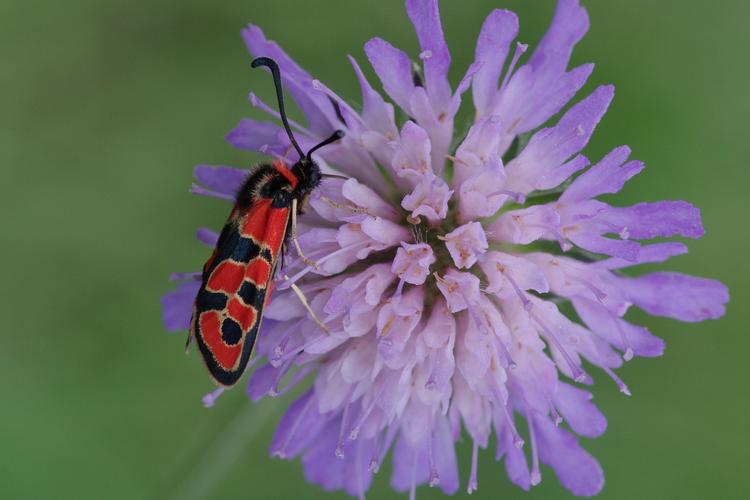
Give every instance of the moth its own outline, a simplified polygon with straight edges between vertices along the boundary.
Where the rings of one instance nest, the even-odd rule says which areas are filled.
[[[317,150],[342,138],[345,134],[339,130],[305,154],[293,136],[284,108],[280,73],[277,63],[269,58],[262,57],[252,60],[251,67],[265,66],[270,69],[275,87],[281,119],[292,145],[301,158],[289,169],[280,161],[257,165],[251,168],[237,195],[236,202],[221,232],[214,251],[203,267],[201,285],[195,300],[188,339],[194,339],[213,379],[222,386],[233,386],[243,373],[251,356],[260,327],[264,309],[269,302],[276,268],[289,240],[293,242],[300,258],[309,265],[316,265],[304,257],[296,238],[297,215],[301,214],[310,194],[321,182],[322,172],[311,156]],[[319,324],[300,291],[295,286],[294,291]]]

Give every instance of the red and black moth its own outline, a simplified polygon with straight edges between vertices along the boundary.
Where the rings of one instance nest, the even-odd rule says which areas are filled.
[[[253,166],[237,195],[236,203],[220,235],[215,249],[203,268],[201,285],[194,304],[188,340],[195,339],[210,374],[219,385],[233,386],[243,373],[251,356],[260,327],[264,309],[271,296],[273,281],[280,255],[285,251],[287,241],[291,239],[302,259],[312,265],[302,254],[296,240],[296,216],[301,213],[312,190],[320,184],[322,175],[319,167],[312,159],[312,152],[343,137],[343,132],[339,131],[304,154],[293,135],[285,113],[278,65],[270,58],[260,57],[251,62],[252,67],[266,66],[270,69],[275,85],[281,119],[291,142],[301,158],[289,169],[280,161]]]

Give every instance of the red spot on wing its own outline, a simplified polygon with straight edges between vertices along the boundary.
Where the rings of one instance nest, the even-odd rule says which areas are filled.
[[[262,199],[253,205],[247,212],[244,223],[241,230],[242,235],[253,239],[257,244],[265,246],[269,248],[274,259],[277,255],[286,232],[289,210],[288,208],[276,208],[272,207],[272,200],[268,199]]]
[[[240,288],[244,278],[245,270],[245,265],[229,261],[223,261],[214,270],[208,280],[206,285],[206,289],[217,292],[223,292],[229,295],[235,295]]]
[[[245,333],[249,331],[255,323],[258,316],[254,307],[245,305],[241,300],[235,297],[230,300],[228,307],[228,315],[237,322]]]
[[[274,287],[274,283],[272,280],[268,285],[268,289],[266,293],[264,304],[264,307],[268,307],[267,306],[270,301],[272,293]]]
[[[221,315],[216,311],[208,311],[201,314],[199,320],[200,329],[203,340],[209,348],[220,367],[227,371],[232,371],[242,351],[243,342],[230,346],[223,341],[221,333]]]
[[[262,258],[258,257],[249,262],[246,271],[245,278],[260,288],[265,288],[270,278],[271,271],[271,267],[270,263]]]

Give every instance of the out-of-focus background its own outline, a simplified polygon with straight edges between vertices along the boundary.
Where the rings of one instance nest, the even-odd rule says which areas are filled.
[[[270,81],[265,73],[252,71],[238,31],[249,21],[258,24],[316,77],[357,103],[359,88],[344,56],[349,52],[364,63],[362,45],[376,34],[417,54],[417,45],[401,0],[308,2],[302,0],[244,1],[4,0],[0,6],[0,198],[2,285],[0,289],[0,497],[7,499],[149,499],[344,498],[304,483],[300,464],[267,457],[274,424],[289,399],[250,404],[241,388],[224,395],[213,409],[203,409],[199,398],[212,388],[196,352],[183,355],[184,337],[163,332],[158,297],[170,289],[168,273],[198,269],[208,252],[193,239],[197,225],[220,227],[229,208],[223,203],[189,195],[192,166],[200,162],[243,166],[259,159],[233,149],[222,138],[242,116],[256,116],[245,98],[251,88],[269,97]],[[601,462],[608,478],[601,499],[750,498],[748,357],[750,353],[748,263],[749,119],[750,111],[747,27],[750,5],[744,1],[703,2],[695,0],[584,0],[593,28],[576,50],[573,63],[597,62],[590,84],[615,83],[618,95],[586,152],[594,160],[616,145],[628,144],[648,168],[628,185],[618,202],[684,198],[701,207],[708,235],[665,267],[719,279],[728,284],[733,296],[725,319],[692,325],[637,316],[669,345],[662,359],[635,359],[621,371],[634,395],[627,399],[603,376],[594,387],[596,400],[610,420],[606,435],[583,443]],[[441,1],[446,35],[452,50],[454,82],[471,60],[480,23],[493,7],[508,7],[521,15],[521,39],[534,45],[552,17],[553,1],[496,0],[463,2]],[[570,498],[547,468],[542,484],[527,495],[510,483],[489,449],[480,455],[478,498]],[[369,498],[391,498],[388,465],[377,477]],[[467,478],[470,447],[466,441],[460,447],[461,478]],[[420,488],[418,498],[441,498],[438,491]]]

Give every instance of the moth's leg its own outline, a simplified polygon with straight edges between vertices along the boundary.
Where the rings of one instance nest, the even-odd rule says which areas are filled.
[[[318,269],[319,267],[317,263],[307,258],[303,253],[298,241],[297,236],[297,219],[298,201],[296,198],[292,198],[291,213],[291,238],[297,252],[302,261],[313,268]]]
[[[332,207],[336,209],[345,209],[357,214],[363,214],[373,216],[366,208],[359,207],[352,205],[345,204],[341,204],[324,195],[320,195],[320,199]]]
[[[326,326],[318,317],[310,305],[301,289],[295,284],[291,284],[290,287],[305,308],[309,313],[312,319],[327,335],[331,334],[330,330]],[[284,275],[284,280],[289,280],[288,276]]]

